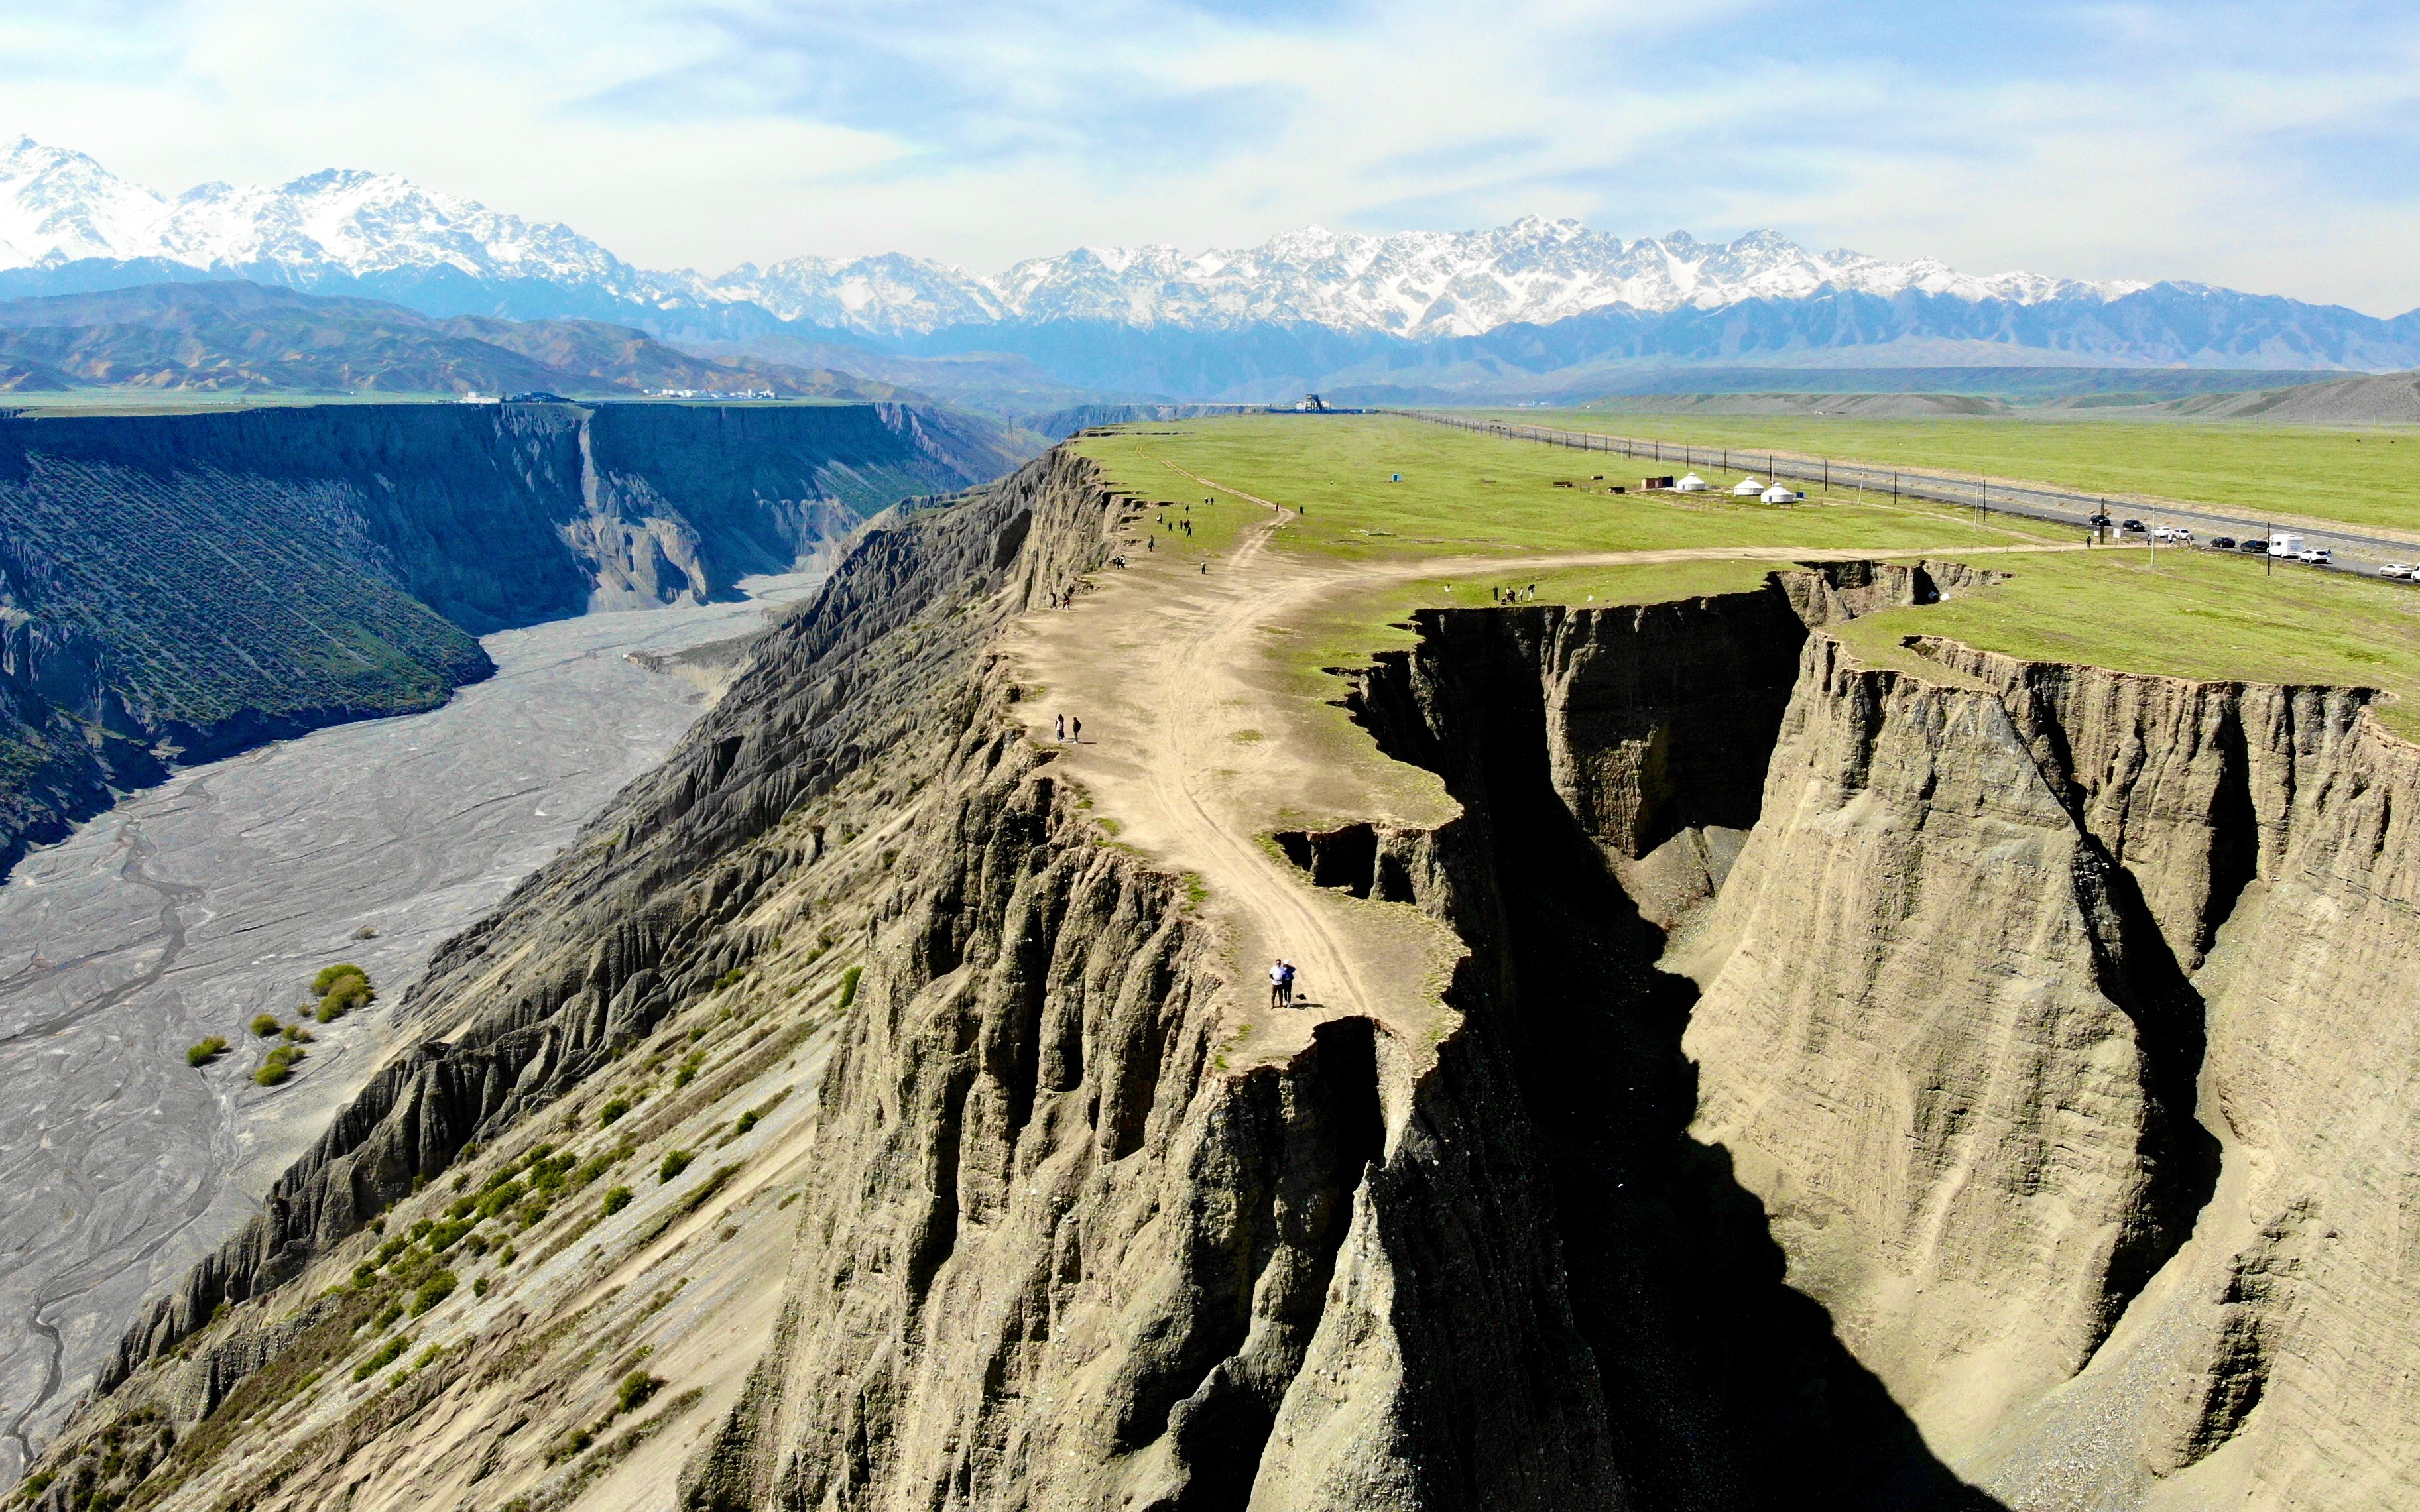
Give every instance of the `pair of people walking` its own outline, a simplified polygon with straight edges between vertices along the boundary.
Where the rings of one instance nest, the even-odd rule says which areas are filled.
[[[1287,1009],[1293,1006],[1296,969],[1295,965],[1281,958],[1276,958],[1269,973],[1271,987],[1271,1005],[1273,1009]]]
[[[1067,743],[1072,739],[1077,743],[1080,743],[1081,717],[1072,718],[1063,712],[1056,717],[1056,737],[1059,743]]]

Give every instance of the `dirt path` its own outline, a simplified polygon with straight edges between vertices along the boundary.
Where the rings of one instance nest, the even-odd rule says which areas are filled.
[[[1114,837],[1169,869],[1200,876],[1230,943],[1234,1059],[1292,1053],[1323,1018],[1366,1012],[1415,1043],[1443,1011],[1436,992],[1458,947],[1444,930],[1406,909],[1314,887],[1266,841],[1271,830],[1349,820],[1431,826],[1454,812],[1439,785],[1375,753],[1341,758],[1314,722],[1325,711],[1288,682],[1268,646],[1275,634],[1316,610],[1326,596],[1419,579],[1483,580],[1487,574],[1694,560],[1804,561],[2081,549],[2057,546],[1852,550],[1750,547],[1424,559],[1357,564],[1277,552],[1274,540],[1295,511],[1187,471],[1201,486],[1271,511],[1203,576],[1196,563],[1129,552],[1130,569],[1105,571],[1070,609],[1034,611],[1011,638],[1009,650],[1041,695],[1025,701],[1034,741],[1057,748],[1060,774],[1081,787]],[[1291,1013],[1268,1007],[1265,969],[1279,954],[1298,965],[1303,998]],[[1081,743],[1056,744],[1053,719],[1063,713],[1082,718]]]

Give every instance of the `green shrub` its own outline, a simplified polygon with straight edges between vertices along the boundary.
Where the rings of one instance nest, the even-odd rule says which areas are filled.
[[[599,1114],[599,1127],[611,1125],[628,1112],[631,1105],[629,1102],[621,1098],[614,1098],[605,1103]]]
[[[287,1043],[305,1044],[316,1042],[315,1037],[299,1024],[286,1026],[281,1032],[283,1038]]]
[[[251,1022],[249,1026],[252,1033],[258,1037],[266,1038],[277,1035],[282,1027],[276,1015],[262,1013],[255,1017]]]
[[[743,966],[736,966],[721,974],[713,984],[713,989],[718,991],[727,988],[740,980],[746,974],[747,968]]]
[[[365,978],[356,974],[339,977],[323,994],[314,1016],[322,1024],[332,1022],[352,1009],[372,1000],[375,995]]]
[[[188,1047],[186,1057],[189,1066],[197,1068],[210,1063],[227,1049],[227,1042],[223,1037],[209,1036]]]
[[[674,1084],[675,1088],[686,1087],[695,1076],[706,1058],[705,1051],[692,1052],[682,1060],[675,1073]]]
[[[631,1190],[628,1186],[616,1185],[604,1194],[601,1203],[603,1215],[611,1216],[628,1205],[632,1199]]]
[[[413,1341],[407,1335],[398,1335],[389,1339],[353,1369],[353,1381],[362,1381],[401,1357],[411,1347]]]
[[[665,1382],[663,1379],[639,1369],[625,1377],[618,1385],[616,1393],[616,1413],[628,1413],[644,1405]]]
[[[326,996],[342,978],[349,977],[361,980],[366,987],[367,980],[365,971],[359,966],[349,963],[341,963],[322,968],[314,978],[311,990],[315,996]]]
[[[667,1152],[659,1168],[659,1182],[668,1183],[677,1178],[695,1159],[695,1152],[677,1149]]]
[[[411,1316],[417,1318],[427,1313],[452,1294],[458,1284],[458,1278],[449,1271],[441,1271],[423,1283],[414,1294],[410,1308]]]
[[[260,1068],[255,1073],[255,1081],[262,1087],[273,1087],[287,1079],[290,1074],[292,1062],[303,1058],[306,1053],[299,1045],[280,1045],[271,1050]]]
[[[476,1214],[481,1219],[489,1218],[512,1205],[525,1194],[526,1188],[519,1180],[510,1180],[489,1190],[477,1200]]]
[[[862,970],[861,965],[852,965],[843,973],[838,1006],[844,1010],[853,1005]]]
[[[484,1297],[489,1287],[489,1279],[484,1275],[473,1280],[473,1290],[474,1297]]]
[[[752,1109],[743,1113],[735,1122],[732,1133],[734,1137],[741,1136],[749,1133],[760,1121],[759,1115]]]

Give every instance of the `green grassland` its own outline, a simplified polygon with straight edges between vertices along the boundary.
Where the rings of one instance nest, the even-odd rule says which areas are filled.
[[[1135,496],[1164,501],[1152,517],[1193,520],[1194,536],[1157,532],[1158,547],[1186,563],[1222,553],[1265,512],[1185,476],[1185,472],[1309,513],[1280,533],[1279,549],[1355,561],[1735,546],[1870,548],[1886,560],[1920,549],[1955,558],[1962,548],[2070,541],[2073,532],[1996,517],[1978,528],[1967,511],[1815,500],[1794,508],[1668,495],[1619,496],[1552,486],[1559,478],[1592,486],[1610,458],[1387,417],[1240,417],[1128,428],[1075,443]],[[1931,633],[2009,655],[2188,678],[2379,687],[2392,696],[2382,712],[2398,733],[2420,738],[2420,588],[2212,552],[2122,550],[1996,554],[1977,562],[2010,575],[2008,582],[1945,604],[1884,612],[1847,626],[1849,643],[1873,660],[1930,669],[1900,650],[1904,638]],[[1446,567],[1434,579],[1373,580],[1368,590],[1340,594],[1278,638],[1279,672],[1305,692],[1334,696],[1320,669],[1353,664],[1409,639],[1399,623],[1419,606],[1485,607],[1495,579],[1461,578]],[[1585,605],[1643,602],[1753,588],[1774,564],[1750,561],[1701,561],[1537,571],[1538,601]]]
[[[1169,517],[1193,521],[1192,536],[1156,532],[1157,547],[1188,560],[1222,554],[1244,528],[1265,521],[1264,511],[1193,481],[1187,473],[1307,513],[1282,532],[1285,548],[1355,561],[1548,551],[1619,551],[1731,546],[1924,548],[2076,539],[2070,528],[2040,528],[2001,516],[1979,527],[1969,511],[1926,503],[1854,502],[1848,495],[1797,506],[1772,506],[1722,495],[1606,494],[1611,484],[1636,484],[1621,459],[1492,438],[1400,418],[1371,416],[1246,416],[1134,427],[1077,441],[1076,449],[1100,462],[1116,486],[1138,497],[1164,501]],[[1712,484],[1727,485],[1739,475],[1699,470]]]
[[[2397,530],[2420,531],[2420,427],[2307,427],[2249,422],[1968,418],[1913,419],[1713,417],[1523,410],[1492,413],[1492,419],[1726,448],[1769,448],[1906,468],[1926,468],[2053,484],[2089,492],[2141,495]]]

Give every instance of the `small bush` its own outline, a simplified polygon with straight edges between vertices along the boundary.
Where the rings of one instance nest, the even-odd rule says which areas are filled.
[[[599,1118],[600,1127],[609,1126],[629,1112],[631,1104],[626,1099],[616,1098],[606,1103],[600,1111]]]
[[[733,1127],[733,1138],[747,1134],[760,1120],[758,1114],[752,1108],[743,1113],[736,1121]]]
[[[275,1087],[287,1079],[291,1072],[291,1063],[304,1057],[305,1053],[300,1046],[281,1045],[271,1051],[261,1066],[256,1071],[254,1078],[258,1085],[265,1087]]]
[[[223,1037],[209,1036],[189,1046],[185,1056],[190,1066],[197,1068],[210,1063],[227,1049],[227,1042]]]
[[[411,1316],[417,1318],[427,1313],[452,1294],[458,1284],[458,1278],[449,1271],[441,1271],[423,1284],[413,1296],[410,1309]]]
[[[510,1180],[491,1189],[478,1199],[475,1211],[480,1219],[489,1218],[510,1207],[525,1194],[526,1188],[519,1180]]]
[[[472,1288],[474,1298],[484,1297],[489,1287],[489,1279],[484,1275],[474,1279]]]
[[[616,1390],[616,1413],[627,1413],[639,1408],[651,1398],[665,1382],[663,1379],[641,1370],[632,1372],[622,1380]]]
[[[412,1341],[408,1335],[397,1335],[389,1339],[353,1369],[353,1380],[357,1381],[365,1380],[401,1357],[411,1346]]]
[[[713,991],[725,989],[737,982],[745,977],[747,967],[739,966],[731,968],[721,975],[713,984]]]
[[[316,1042],[315,1038],[309,1031],[297,1024],[285,1026],[281,1032],[283,1038],[287,1043],[305,1044]]]
[[[695,1159],[695,1152],[677,1149],[667,1152],[660,1165],[659,1177],[659,1182],[668,1183],[676,1179]]]
[[[330,994],[341,979],[348,977],[359,979],[366,985],[367,980],[365,971],[359,966],[349,963],[341,963],[322,968],[314,978],[311,990],[315,996],[324,996]]]
[[[601,1202],[603,1215],[610,1216],[619,1211],[629,1204],[633,1196],[628,1186],[616,1185],[604,1194]]]
[[[861,965],[852,965],[843,973],[838,1006],[844,1010],[853,1005],[862,970]]]
[[[249,1026],[252,1033],[258,1037],[266,1038],[277,1035],[281,1028],[280,1021],[274,1014],[261,1013],[252,1020]]]
[[[675,1088],[686,1087],[695,1076],[706,1058],[705,1051],[694,1051],[683,1059],[676,1071],[674,1082]]]

